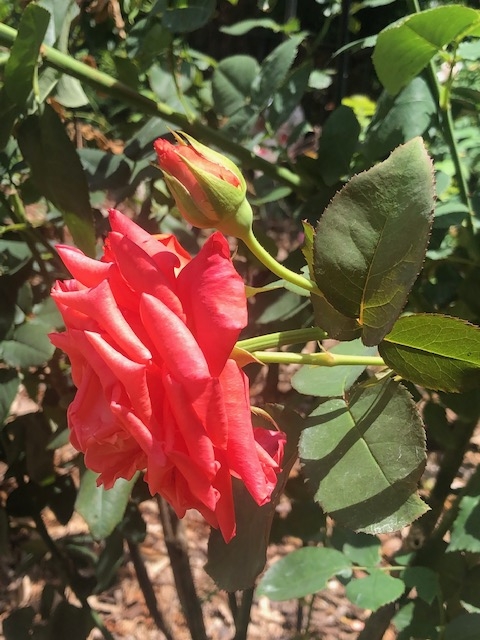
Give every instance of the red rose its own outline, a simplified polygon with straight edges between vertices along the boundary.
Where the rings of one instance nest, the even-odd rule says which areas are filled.
[[[98,482],[110,489],[118,477],[130,479],[137,470],[146,470],[145,478],[152,494],[159,493],[170,502],[181,518],[189,508],[197,508],[213,527],[219,527],[227,543],[235,535],[235,518],[230,476],[240,477],[259,506],[269,501],[281,463],[284,435],[278,432],[252,429],[247,378],[230,355],[240,332],[247,322],[244,284],[232,265],[226,240],[220,233],[213,234],[192,260],[172,236],[153,237],[117,211],[111,210],[110,217],[112,231],[106,239],[104,257],[99,261],[90,259],[77,249],[65,246],[57,248],[74,279],[56,283],[51,293],[63,316],[67,331],[50,335],[52,342],[67,353],[71,362],[73,380],[78,390],[68,412],[72,445],[84,452],[86,465],[99,474]]]

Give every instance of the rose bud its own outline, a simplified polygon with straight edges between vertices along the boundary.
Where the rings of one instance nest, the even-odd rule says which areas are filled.
[[[165,181],[182,216],[192,225],[201,228],[215,228],[226,234],[242,238],[251,228],[253,216],[251,208],[246,198],[246,183],[241,173],[234,163],[221,154],[206,147],[187,134],[183,133],[187,143],[178,135],[174,134],[179,144],[175,145],[162,138],[156,139],[154,146]]]

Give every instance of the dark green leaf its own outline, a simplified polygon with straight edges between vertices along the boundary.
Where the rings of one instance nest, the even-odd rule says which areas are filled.
[[[425,601],[428,604],[432,604],[436,598],[440,596],[441,594],[438,574],[430,568],[422,566],[411,566],[406,568],[402,574],[402,579],[407,587],[416,589],[418,597]]]
[[[54,110],[46,103],[40,115],[29,116],[20,126],[17,133],[18,142],[23,155],[30,166],[36,187],[61,211],[77,246],[90,256],[95,256],[95,237],[92,212],[90,206],[87,180],[77,153],[68,137],[64,127]]]
[[[332,543],[334,547],[342,551],[347,558],[354,564],[364,567],[374,567],[379,564],[381,547],[380,541],[378,537],[360,532],[355,532],[335,525],[332,537]]]
[[[419,639],[439,640],[436,626],[440,624],[438,602],[431,605],[426,604],[423,600],[417,598],[413,601],[410,601],[407,605],[401,608],[399,612],[395,615],[392,621],[398,632],[398,640],[412,640],[412,638]]]
[[[271,98],[283,84],[287,76],[289,70],[296,56],[298,47],[304,38],[304,35],[300,34],[290,38],[279,45],[271,52],[263,62],[253,87],[252,94],[252,100],[254,104],[261,108],[265,108]]]
[[[385,91],[380,98],[375,115],[368,129],[363,149],[364,153],[373,160],[382,159],[396,147],[419,135],[423,135],[430,123],[437,107],[426,81],[421,77],[416,77],[394,99]]]
[[[425,466],[425,434],[414,404],[405,388],[390,379],[385,379],[379,383],[360,385],[354,388],[350,398],[328,400],[315,409],[306,421],[307,427],[302,431],[299,450],[306,478],[316,493],[315,498],[336,521],[346,527],[371,533],[378,533],[400,529],[426,511],[426,507],[416,494],[417,483]]]
[[[391,328],[401,311],[422,264],[430,232],[434,202],[434,193],[432,163],[420,138],[416,138],[394,151],[388,159],[369,170],[353,177],[334,198],[320,219],[315,237],[315,280],[329,303],[344,316],[358,319],[362,327],[362,339],[366,345],[377,345]],[[412,242],[412,228],[415,228],[415,242]]]
[[[457,318],[431,314],[416,314],[400,318],[379,346],[380,353],[387,365],[404,378],[415,383],[429,388],[446,391],[464,391],[480,386],[480,329]]]
[[[373,55],[373,62],[378,76],[383,85],[390,93],[394,95],[424,69],[434,55],[440,51],[444,46],[462,38],[477,29],[480,23],[480,13],[476,10],[461,6],[450,5],[438,7],[409,16],[403,20],[387,27],[378,36]]]
[[[218,530],[212,529],[208,546],[208,561],[204,568],[220,588],[230,592],[248,588],[253,585],[257,576],[265,566],[268,540],[276,505],[285,486],[291,469],[297,458],[297,447],[299,434],[304,421],[298,414],[284,407],[268,406],[267,409],[281,430],[287,434],[287,442],[281,473],[278,478],[277,484],[270,503],[260,507],[253,500],[242,482],[232,477],[237,528],[236,534],[230,543],[226,544]],[[254,415],[254,425],[258,423],[259,418]],[[264,425],[271,430],[271,425],[266,421]]]
[[[468,571],[462,583],[460,598],[463,607],[470,613],[480,613],[480,567],[478,564]]]
[[[95,591],[98,593],[104,590],[110,586],[124,558],[123,537],[119,530],[115,529],[108,537],[98,560],[96,568],[96,573],[97,583]]]
[[[216,0],[189,0],[187,4],[182,2],[183,6],[175,7],[166,7],[162,16],[162,22],[165,27],[172,32],[177,33],[187,33],[198,29],[205,25],[210,19],[215,11]]]
[[[336,184],[341,177],[348,173],[350,162],[355,151],[360,131],[360,125],[351,107],[340,105],[328,118],[323,128],[319,143],[317,164],[319,172],[327,186]]]
[[[65,525],[68,523],[73,514],[77,493],[75,485],[72,479],[68,474],[61,476],[57,476],[54,482],[47,487],[47,495],[48,505],[61,525]]]
[[[403,593],[405,589],[405,585],[403,581],[386,574],[380,570],[374,570],[367,576],[363,578],[350,581],[346,587],[346,595],[349,600],[357,606],[374,611],[383,606],[398,599]]]
[[[345,341],[350,341],[361,335],[361,328],[356,319],[347,317],[342,314],[338,311],[328,302],[326,298],[322,296],[315,295],[311,297],[312,305],[314,310],[315,322],[317,326],[325,330],[330,338]]]
[[[32,320],[24,323],[15,329],[12,339],[6,340],[0,342],[0,354],[3,359],[9,366],[16,367],[25,368],[33,366],[39,366],[49,361],[54,352],[54,347],[51,343],[48,337],[48,333],[52,328],[36,320]]]
[[[227,116],[231,116],[249,101],[253,82],[258,75],[259,71],[259,65],[255,59],[246,55],[235,55],[224,59],[216,66],[212,79],[212,92],[215,111],[219,114]]]
[[[460,503],[459,512],[452,529],[450,542],[448,548],[448,552],[459,551],[466,551],[476,553],[480,553],[480,470],[477,469],[474,476],[470,479],[466,495],[462,496]]]
[[[8,617],[3,620],[3,632],[5,636],[5,640],[31,640],[32,637],[30,632],[32,627],[35,611],[31,606],[15,609]]]
[[[343,396],[345,392],[350,388],[366,367],[362,365],[354,366],[337,366],[332,368],[313,366],[315,365],[304,365],[295,373],[292,379],[292,386],[300,393],[307,395],[322,397]],[[376,347],[367,347],[359,340],[341,343],[331,348],[329,352],[336,354],[367,356],[371,356],[375,355],[377,351]]]
[[[8,240],[0,237],[0,274],[3,275],[7,274],[12,275],[19,271],[24,266],[28,263],[32,256],[31,252],[26,242],[15,240]]]
[[[50,638],[67,638],[70,640],[86,640],[94,624],[92,614],[87,607],[76,607],[63,599],[54,610],[53,614],[49,621]]]
[[[97,539],[102,539],[108,536],[122,519],[133,486],[136,480],[136,476],[130,480],[118,479],[113,487],[108,490],[96,485],[97,475],[88,470],[83,474],[75,506],[76,510],[85,520],[93,537]]]
[[[464,614],[457,617],[447,624],[445,628],[444,637],[443,635],[444,640],[478,640],[480,627],[480,613],[473,613],[471,614]]]
[[[268,569],[262,578],[257,589],[257,596],[265,595],[272,600],[278,601],[299,598],[315,593],[325,588],[328,580],[340,573],[350,572],[351,568],[351,563],[342,553],[334,549],[315,547],[306,547],[292,552],[278,561]]]
[[[290,72],[282,86],[275,93],[266,115],[269,124],[273,130],[277,130],[290,116],[303,97],[307,89],[311,68],[311,64],[303,64]]]
[[[20,379],[16,370],[12,369],[0,368],[0,429],[9,413],[11,405],[16,396],[20,383]]]
[[[31,2],[23,11],[18,30],[17,36],[11,50],[10,56],[5,67],[4,82],[5,92],[11,101],[23,108],[26,101],[33,89],[34,81],[40,48],[50,20],[50,13],[45,9]]]

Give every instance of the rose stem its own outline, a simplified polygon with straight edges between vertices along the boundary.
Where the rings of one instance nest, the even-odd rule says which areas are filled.
[[[252,587],[241,591],[241,601],[237,609],[237,613],[235,617],[235,625],[236,631],[233,640],[246,640],[248,627],[250,620],[250,614],[253,601],[254,587]]]
[[[240,236],[240,238],[256,258],[273,273],[279,277],[311,293],[322,295],[316,284],[303,276],[292,271],[281,264],[261,245],[254,234],[251,228]]]
[[[151,581],[149,577],[141,554],[138,545],[127,539],[130,555],[137,577],[138,582],[144,597],[145,602],[149,612],[158,629],[162,632],[167,640],[174,640],[173,632],[169,623],[163,616],[162,612],[158,609],[158,602],[155,595]]]
[[[100,616],[89,604],[85,596],[78,591],[75,586],[78,582],[77,577],[73,568],[69,566],[68,560],[59,549],[55,542],[51,537],[43,521],[41,513],[38,509],[35,509],[32,515],[37,531],[52,555],[57,561],[64,578],[77,598],[80,602],[83,609],[87,611],[91,618],[93,623],[101,632],[105,640],[116,640],[105,626]]]
[[[257,351],[289,345],[304,343],[314,340],[322,340],[328,337],[326,332],[318,327],[282,331],[244,339],[237,342],[236,347],[249,351]]]
[[[196,592],[188,556],[188,550],[184,527],[169,504],[161,497],[157,495],[157,501],[164,534],[165,542],[179,599],[193,640],[207,640],[201,605]]]
[[[324,366],[330,367],[337,366],[364,365],[365,366],[385,366],[385,362],[381,357],[369,356],[363,356],[336,354],[329,352],[310,354],[302,354],[285,352],[250,351],[252,356],[264,364],[276,363],[285,364],[292,364]]]

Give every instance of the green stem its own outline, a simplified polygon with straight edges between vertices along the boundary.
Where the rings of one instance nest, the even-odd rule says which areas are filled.
[[[451,60],[451,70],[449,79],[442,95],[442,88],[436,74],[436,70],[433,62],[430,62],[427,68],[431,90],[438,106],[438,113],[440,122],[445,140],[449,148],[455,169],[455,173],[461,198],[463,202],[468,209],[469,214],[466,220],[466,227],[469,238],[469,252],[473,258],[479,259],[479,251],[474,239],[475,234],[474,223],[475,216],[472,201],[469,193],[467,180],[462,162],[460,157],[460,153],[454,133],[454,124],[452,115],[450,95],[451,97],[451,91],[453,67],[455,64],[455,54]],[[418,0],[408,0],[409,9],[411,13],[420,13],[421,9]]]
[[[279,277],[311,293],[322,295],[316,284],[312,281],[290,270],[277,261],[259,242],[254,234],[253,229],[249,228],[240,238],[257,259],[273,273]]]
[[[386,366],[384,361],[381,357],[367,356],[362,356],[335,354],[330,352],[326,352],[311,354],[301,354],[289,352],[279,352],[253,351],[251,353],[254,358],[265,364],[279,363],[280,364],[292,364],[324,366],[328,367],[357,365],[358,366]]]
[[[324,340],[327,336],[326,332],[321,329],[316,327],[312,328],[305,328],[296,330],[282,331],[237,341],[236,347],[249,351],[258,351],[273,348],[278,348],[285,345],[301,344],[313,340]]]
[[[269,162],[259,157],[252,151],[236,143],[220,132],[205,125],[197,119],[190,120],[184,114],[174,111],[168,104],[150,99],[105,73],[91,67],[49,46],[42,45],[41,52],[45,64],[61,72],[76,78],[92,87],[119,99],[145,114],[161,118],[193,135],[219,147],[239,160],[246,166],[257,169],[298,192],[308,194],[314,190],[315,185],[288,169]],[[16,30],[0,22],[0,45],[11,47],[17,35]]]

